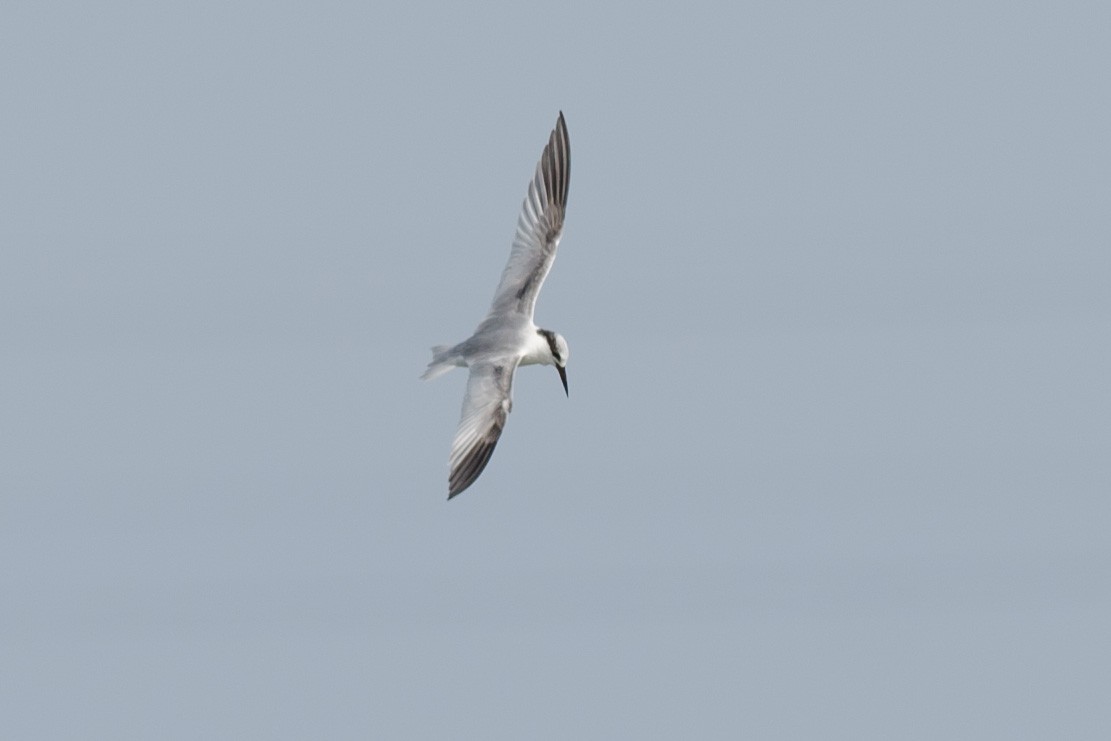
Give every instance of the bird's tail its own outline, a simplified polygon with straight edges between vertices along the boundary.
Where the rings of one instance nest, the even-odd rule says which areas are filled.
[[[451,353],[452,346],[439,345],[432,348],[433,357],[426,370],[420,377],[425,380],[433,379],[447,372],[457,365]]]

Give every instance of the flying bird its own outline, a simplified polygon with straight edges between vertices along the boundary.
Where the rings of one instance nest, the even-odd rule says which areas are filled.
[[[512,382],[518,366],[531,364],[554,365],[568,396],[566,368],[570,350],[561,334],[535,326],[533,319],[536,298],[554,261],[564,221],[570,174],[570,148],[566,124],[561,111],[530,183],[518,220],[515,238],[490,309],[471,337],[453,346],[432,347],[433,358],[421,378],[432,379],[456,367],[469,367],[469,376],[461,417],[451,448],[448,500],[459,494],[473,484],[488,464],[512,408]]]

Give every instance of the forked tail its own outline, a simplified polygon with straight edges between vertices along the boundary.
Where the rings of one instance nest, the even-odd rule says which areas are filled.
[[[427,380],[433,379],[447,372],[457,365],[451,355],[451,346],[437,345],[432,348],[433,357],[426,370],[420,378]]]

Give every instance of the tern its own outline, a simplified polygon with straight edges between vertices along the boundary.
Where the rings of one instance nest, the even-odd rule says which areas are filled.
[[[569,356],[568,344],[560,334],[534,325],[533,318],[537,296],[552,265],[560,239],[567,202],[570,171],[570,148],[566,124],[561,111],[530,183],[518,220],[515,238],[489,311],[472,336],[453,346],[432,347],[433,358],[421,378],[432,379],[456,367],[469,367],[469,377],[460,420],[450,451],[449,500],[471,486],[487,466],[512,408],[512,382],[518,366],[531,364],[554,365],[568,397],[566,366]]]

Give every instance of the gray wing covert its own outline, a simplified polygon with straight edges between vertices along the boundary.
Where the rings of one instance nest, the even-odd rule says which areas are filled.
[[[509,259],[501,277],[489,315],[515,311],[525,315],[531,320],[538,294],[554,260],[563,226],[568,194],[570,173],[570,151],[568,133],[562,111],[538,164],[519,215],[516,233]]]
[[[453,443],[450,458],[449,499],[460,493],[474,483],[487,465],[499,439],[512,406],[512,383],[518,360],[514,357],[501,360],[485,361],[471,366],[460,422]]]

